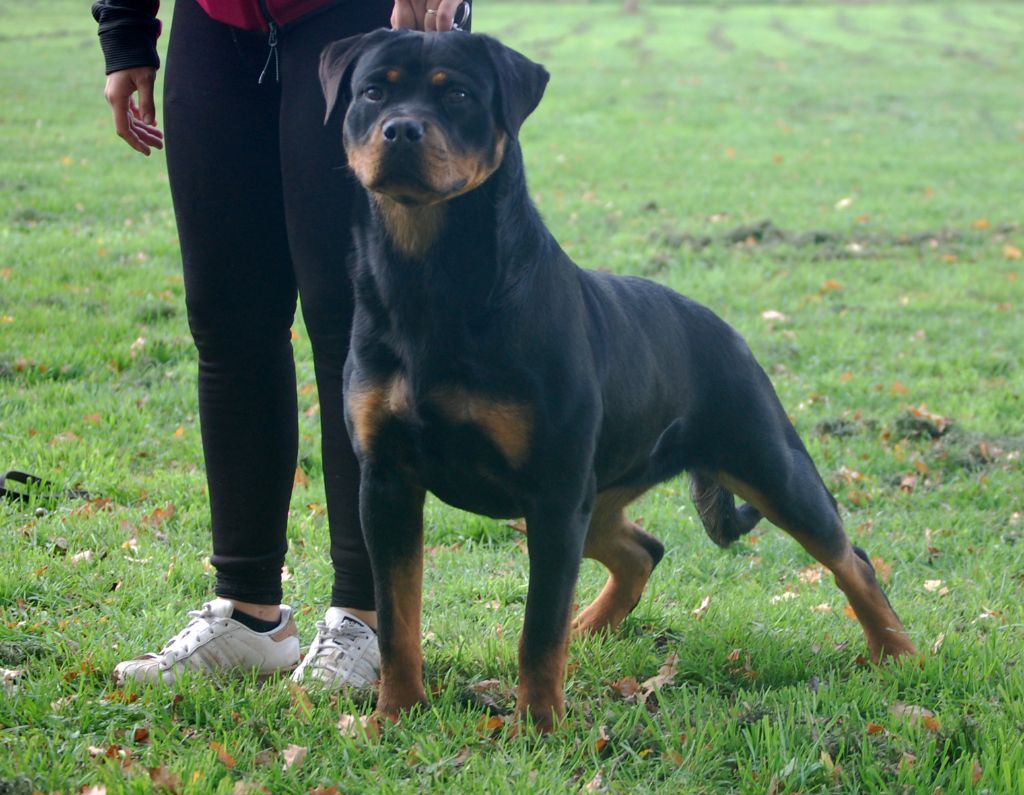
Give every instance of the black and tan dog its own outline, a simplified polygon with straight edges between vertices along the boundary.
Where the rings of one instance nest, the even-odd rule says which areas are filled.
[[[571,624],[581,633],[614,629],[636,604],[663,551],[662,544],[626,518],[623,508],[652,485],[686,470],[702,523],[715,543],[726,547],[765,517],[785,530],[834,573],[863,627],[873,660],[915,652],[882,590],[865,553],[848,542],[836,507],[765,375],[739,334],[708,309],[653,282],[580,270],[556,244],[528,197],[517,131],[541,99],[549,75],[543,68],[494,40],[480,35],[381,31],[334,43],[322,54],[321,77],[328,106],[345,110],[343,137],[349,165],[367,193],[356,219],[355,319],[346,375],[346,419],[361,465],[361,516],[376,580],[382,664],[378,712],[389,717],[424,701],[420,639],[423,501],[427,489],[453,506],[494,517],[526,517],[531,575],[519,655],[518,711],[546,730],[564,713],[562,689],[574,591],[581,557],[597,559],[611,571],[605,589]]]

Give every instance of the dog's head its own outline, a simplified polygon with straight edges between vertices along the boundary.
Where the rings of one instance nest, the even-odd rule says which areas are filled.
[[[331,43],[321,55],[320,75],[329,117],[336,106],[344,107],[343,138],[350,167],[365,188],[406,205],[428,205],[443,202],[481,186],[500,165],[509,139],[517,137],[521,124],[539,103],[549,76],[544,68],[490,37],[462,32],[432,33],[381,30]]]

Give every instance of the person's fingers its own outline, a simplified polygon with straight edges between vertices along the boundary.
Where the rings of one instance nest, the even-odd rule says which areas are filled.
[[[141,141],[132,129],[131,122],[132,116],[130,95],[108,94],[107,98],[112,108],[115,130],[118,136],[134,149],[145,155],[149,154],[149,147]]]
[[[143,118],[143,112],[136,104],[133,98],[129,98],[129,126],[136,139],[148,145],[157,148],[163,148],[163,135],[159,128],[152,124],[146,123]]]
[[[155,125],[155,110],[152,90],[156,69],[144,67],[135,69],[117,71],[108,75],[104,91],[105,97],[111,107],[116,133],[132,148],[144,155],[149,155],[153,146],[162,147],[162,134]],[[141,109],[135,105],[133,97],[136,91],[140,91],[140,98],[148,104]]]
[[[409,28],[418,29],[416,14],[412,4],[409,0],[396,0],[392,14],[392,27],[396,29],[401,28]]]
[[[453,25],[455,13],[462,0],[442,0],[437,8],[436,21],[436,31],[451,31]]]
[[[161,131],[158,129],[133,120],[132,123],[132,131],[135,135],[136,139],[149,146],[158,149],[163,149],[163,137]]]
[[[150,72],[144,77],[137,81],[137,85],[139,100],[139,108],[142,120],[147,124],[152,126],[156,126],[156,111],[154,97],[154,93],[155,73]]]
[[[436,5],[431,6],[428,2],[428,8],[425,10],[423,30],[427,32],[434,32],[438,31],[438,11]]]

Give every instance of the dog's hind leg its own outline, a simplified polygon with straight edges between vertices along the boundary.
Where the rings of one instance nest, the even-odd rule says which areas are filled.
[[[595,633],[607,630],[613,631],[638,602],[651,573],[664,554],[664,547],[658,540],[627,519],[623,508],[645,489],[612,489],[597,496],[584,550],[584,557],[595,559],[608,568],[609,577],[599,596],[577,616],[573,623],[574,633]]]
[[[747,470],[743,473],[724,471],[716,473],[716,479],[731,491],[753,505],[770,521],[788,532],[815,558],[833,572],[837,584],[847,597],[863,629],[874,661],[916,652],[902,624],[876,579],[874,570],[865,552],[850,543],[844,531],[835,501],[824,486],[809,456],[792,428],[787,428],[783,442],[770,451],[747,452],[747,460],[760,459],[761,466],[736,468]]]

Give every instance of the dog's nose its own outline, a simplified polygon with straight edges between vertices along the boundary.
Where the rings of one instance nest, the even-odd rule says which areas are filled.
[[[416,143],[424,137],[424,126],[420,121],[407,117],[389,119],[384,125],[382,131],[385,141],[393,144]]]

